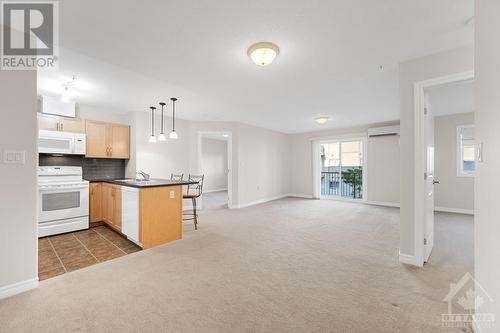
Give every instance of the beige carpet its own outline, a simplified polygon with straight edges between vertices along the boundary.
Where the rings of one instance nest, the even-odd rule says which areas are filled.
[[[146,251],[140,252],[41,282],[38,289],[0,301],[0,332],[353,332],[453,332],[462,330],[441,328],[440,314],[446,312],[446,304],[442,302],[450,283],[473,269],[473,226],[471,217],[438,213],[436,225],[436,243],[431,262],[423,269],[414,269],[398,264],[399,212],[395,209],[331,201],[317,201],[297,199],[285,199],[240,210],[208,210],[204,212],[197,233],[187,224],[184,240]]]

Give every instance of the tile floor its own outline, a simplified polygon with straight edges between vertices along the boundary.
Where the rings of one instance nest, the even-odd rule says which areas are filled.
[[[85,230],[42,238],[39,239],[39,253],[38,258],[39,280],[43,280],[72,271],[141,250],[137,245],[131,242],[121,235],[106,226],[99,226]]]

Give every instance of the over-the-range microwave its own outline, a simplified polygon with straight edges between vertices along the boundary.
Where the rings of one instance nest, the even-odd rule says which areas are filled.
[[[43,130],[39,130],[38,147],[38,153],[72,155],[86,155],[86,134],[76,133],[55,131]]]

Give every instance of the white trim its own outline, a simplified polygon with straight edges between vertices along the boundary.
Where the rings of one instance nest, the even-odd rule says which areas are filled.
[[[472,209],[451,208],[448,207],[436,206],[434,210],[434,211],[439,212],[444,212],[453,213],[470,215],[474,215],[474,210]]]
[[[471,172],[468,173],[463,171],[463,142],[461,138],[461,134],[463,129],[467,129],[470,128],[474,129],[474,125],[460,125],[456,126],[456,161],[457,177],[474,177],[475,173],[475,170]]]
[[[204,135],[219,134],[223,135],[227,135],[227,166],[228,170],[227,174],[228,188],[227,187],[228,195],[228,208],[233,208],[233,169],[232,171],[233,165],[233,136],[232,131],[223,131],[225,130],[217,131],[207,131],[199,130],[197,137],[197,172],[202,172],[202,139]]]
[[[228,191],[228,188],[221,188],[221,189],[205,190],[203,192],[204,194],[208,193],[219,192]]]
[[[365,201],[364,203],[368,204],[369,205],[382,206],[387,207],[400,208],[400,204],[395,202],[390,202],[372,201]]]
[[[287,197],[301,198],[308,199],[313,199],[313,196],[312,195],[298,194],[291,193],[286,195],[288,196]]]
[[[283,194],[285,195],[280,195],[278,196],[261,199],[249,202],[236,205],[233,205],[232,209],[233,208],[239,209],[261,204],[277,200],[282,199],[289,196],[288,194]]]
[[[414,242],[415,266],[422,267],[424,262],[424,254],[425,250],[423,242],[425,217],[424,218],[425,202],[425,189],[423,176],[425,171],[425,158],[424,154],[425,140],[424,125],[425,89],[450,83],[474,79],[474,71],[467,71],[459,73],[417,82],[414,83],[414,167],[415,165],[413,178],[414,188],[414,199],[413,208],[414,214],[413,218],[414,226]]]
[[[399,262],[405,264],[422,267],[424,263],[420,263],[415,256],[407,255],[400,252],[399,253]]]
[[[33,289],[38,287],[39,284],[38,277],[31,279],[11,284],[6,286],[0,287],[0,299],[1,299]]]

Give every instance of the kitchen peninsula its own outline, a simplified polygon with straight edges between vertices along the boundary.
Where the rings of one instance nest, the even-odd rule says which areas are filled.
[[[126,236],[130,240],[145,249],[150,248],[176,240],[182,239],[182,186],[196,183],[187,181],[176,181],[160,179],[141,180],[133,179],[90,179],[90,224],[95,226],[103,223]]]

